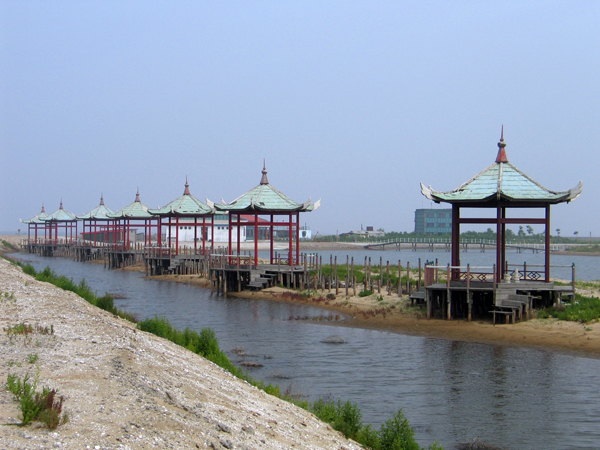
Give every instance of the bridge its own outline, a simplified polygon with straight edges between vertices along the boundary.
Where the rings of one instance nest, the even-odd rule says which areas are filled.
[[[442,249],[449,252],[451,249],[451,238],[397,238],[372,242],[364,245],[364,249],[375,250],[395,250],[399,251],[405,249],[415,251],[424,249],[431,251]],[[495,240],[473,239],[460,239],[459,243],[463,251],[476,250],[484,252],[488,249],[495,250],[497,244]],[[544,252],[544,244],[512,241],[506,243],[506,248],[510,248],[515,249],[519,253],[526,251],[530,251],[534,253],[540,253]],[[550,251],[562,251],[575,244],[550,244]]]

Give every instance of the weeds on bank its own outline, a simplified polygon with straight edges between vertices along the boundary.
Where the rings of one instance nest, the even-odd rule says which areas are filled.
[[[48,282],[64,290],[73,292],[83,298],[90,303],[108,312],[137,324],[137,318],[133,314],[120,310],[114,306],[114,298],[110,294],[106,294],[98,298],[83,278],[77,285],[72,279],[58,275],[47,266],[42,272],[37,272],[31,264],[19,264],[24,272],[32,276],[39,281]]]
[[[414,432],[400,410],[395,416],[383,425],[379,431],[374,430],[370,425],[364,426],[362,422],[362,414],[358,406],[349,401],[345,402],[319,399],[312,403],[302,400],[303,396],[293,391],[291,387],[281,392],[279,386],[265,383],[254,379],[233,364],[219,347],[218,340],[214,331],[208,328],[203,328],[200,333],[187,328],[183,331],[175,329],[165,317],[157,317],[144,320],[137,324],[138,329],[149,332],[157,336],[165,338],[202,356],[218,365],[238,377],[274,396],[286,400],[314,413],[320,419],[330,424],[335,429],[341,432],[346,436],[374,450],[400,449],[415,450],[421,450],[414,438]],[[429,450],[443,450],[436,443],[429,447]]]
[[[553,317],[561,320],[578,322],[582,323],[586,323],[600,320],[600,299],[586,297],[576,294],[575,299],[573,303],[550,307],[540,310],[536,316],[541,319]]]
[[[348,401],[343,404],[341,400],[325,399],[320,398],[313,403],[306,409],[312,412],[321,420],[328,423],[335,429],[341,432],[347,437],[356,441],[373,450],[417,450],[421,449],[414,437],[414,431],[400,409],[393,417],[381,425],[380,429],[376,430],[370,425],[364,425],[362,421],[362,414],[357,405]],[[429,446],[429,450],[442,450],[442,447],[435,443]]]
[[[14,374],[9,374],[5,385],[6,389],[12,393],[14,400],[19,402],[22,418],[21,426],[25,426],[35,420],[42,422],[48,428],[52,430],[57,428],[60,425],[68,422],[68,414],[62,411],[64,398],[57,395],[57,390],[44,387],[41,392],[36,392],[39,377],[38,373],[32,380],[28,373],[22,379]]]
[[[3,246],[11,250],[18,250],[12,244],[5,240],[2,240],[2,242]]]

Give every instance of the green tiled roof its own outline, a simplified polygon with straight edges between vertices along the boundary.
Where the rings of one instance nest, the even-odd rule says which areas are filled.
[[[103,196],[101,196],[101,200],[99,205],[87,213],[76,217],[79,220],[109,220],[108,215],[114,213],[110,208],[106,207],[104,203]]]
[[[36,224],[40,224],[44,223],[44,219],[49,216],[48,215],[45,211],[45,209],[43,205],[42,206],[41,212],[35,215],[35,216],[28,220],[21,220],[22,223],[28,224],[32,223]]]
[[[320,206],[320,200],[313,204],[310,199],[306,202],[301,204],[296,202],[269,184],[267,177],[267,173],[266,168],[263,168],[261,181],[259,185],[229,203],[214,204],[215,209],[219,211],[244,212],[252,211],[265,212],[281,212],[312,211]],[[209,206],[213,205],[210,201]]]
[[[158,209],[149,210],[150,213],[155,215],[164,216],[176,215],[189,217],[192,216],[201,216],[214,214],[214,208],[210,207],[195,197],[190,194],[189,185],[186,179],[184,194],[163,207]]]
[[[120,210],[112,214],[108,214],[107,217],[111,219],[149,219],[154,217],[149,211],[148,206],[142,203],[140,199],[139,191],[138,191],[134,202]]]
[[[582,190],[582,181],[573,189],[565,191],[550,191],[509,163],[504,149],[506,145],[501,137],[496,162],[474,177],[454,190],[447,192],[435,191],[430,187],[425,187],[421,182],[421,192],[428,198],[436,202],[459,203],[494,201],[542,202],[552,204],[571,201],[578,197]]]
[[[50,214],[46,217],[42,219],[45,222],[67,222],[76,220],[76,216],[68,211],[64,210],[62,200],[61,200],[59,209]]]

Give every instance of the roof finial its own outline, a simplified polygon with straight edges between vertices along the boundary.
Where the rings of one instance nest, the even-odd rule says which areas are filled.
[[[104,205],[103,193],[101,193],[101,196],[100,205]]]
[[[135,202],[141,202],[140,197],[139,190],[139,186],[138,186],[136,194]]]
[[[503,125],[502,125],[500,142],[499,140],[498,144],[498,148],[499,148],[496,160],[496,163],[507,163],[508,161],[505,149],[506,145],[504,141],[503,134]]]
[[[44,213],[45,213],[45,210],[44,203],[42,203],[42,207],[41,212]]]
[[[62,197],[60,201],[60,205],[59,209],[62,210],[63,208],[63,204]]]
[[[184,193],[183,195],[190,195],[189,185],[188,182],[187,176],[186,174],[186,179]]]
[[[266,159],[264,159],[263,162],[262,179],[261,177],[260,185],[265,185],[269,184],[267,176],[266,163]]]

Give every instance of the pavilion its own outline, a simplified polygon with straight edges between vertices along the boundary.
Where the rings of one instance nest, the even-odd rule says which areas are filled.
[[[421,191],[424,196],[437,203],[445,202],[452,205],[451,263],[448,268],[450,272],[446,283],[431,283],[433,268],[426,269],[426,286],[423,294],[427,307],[427,317],[430,317],[436,305],[441,306],[442,314],[449,319],[456,315],[471,318],[472,308],[481,316],[490,313],[501,314],[511,315],[514,323],[517,313],[521,318],[535,305],[546,306],[560,300],[562,295],[573,296],[575,287],[556,286],[550,280],[550,205],[573,201],[582,193],[582,182],[572,189],[564,191],[551,191],[509,163],[502,131],[497,155],[493,164],[452,191],[443,192],[421,185]],[[511,273],[506,257],[506,225],[531,224],[543,225],[545,230],[545,258],[542,270],[525,266],[522,271],[515,270]],[[482,224],[495,225],[497,237],[495,263],[490,274],[489,268],[475,268],[460,266],[460,228],[461,224]],[[512,209],[523,210],[542,210],[542,217],[509,217],[506,212]],[[491,218],[489,213],[483,217],[462,217],[460,211],[466,208],[477,211],[482,209],[495,211]]]
[[[572,189],[564,191],[550,191],[508,162],[502,130],[496,159],[493,164],[454,190],[447,192],[436,191],[421,184],[421,191],[424,196],[437,203],[443,202],[452,204],[452,235],[451,266],[460,267],[460,248],[459,241],[461,224],[484,224],[495,225],[497,234],[496,251],[496,267],[495,282],[500,282],[508,269],[506,265],[506,225],[523,224],[534,224],[543,225],[545,230],[545,250],[544,281],[549,283],[550,273],[550,205],[569,202],[577,198],[582,193],[582,182]],[[461,218],[461,208],[480,208],[496,210],[496,218]],[[544,218],[507,217],[507,211],[512,208],[525,209],[543,209]],[[460,271],[453,271],[453,279],[458,279]]]
[[[107,214],[108,218],[113,220],[113,243],[125,251],[131,250],[131,232],[140,226],[144,231],[144,245],[150,246],[152,237],[152,227],[159,227],[152,224],[153,220],[156,220],[155,216],[149,212],[149,207],[141,202],[139,190],[138,188],[134,202],[133,202],[117,212],[111,214]]]
[[[112,229],[110,223],[113,220],[108,216],[115,213],[105,205],[103,195],[101,196],[99,205],[88,212],[84,214],[77,216],[77,219],[82,221],[82,233],[83,241],[93,242],[94,246],[98,242],[106,243],[110,241]]]
[[[299,245],[300,239],[300,213],[312,211],[320,207],[320,199],[313,204],[310,198],[304,203],[298,203],[293,200],[270,184],[267,177],[266,165],[263,165],[261,181],[258,185],[229,203],[215,204],[209,201],[209,206],[213,206],[217,211],[229,213],[229,231],[228,242],[230,255],[240,255],[240,240],[241,226],[254,227],[254,265],[258,266],[258,245],[259,227],[268,229],[266,234],[269,244],[270,264],[274,264],[275,260],[274,249],[274,227],[286,227],[288,232],[287,259],[286,264],[292,266],[299,263],[300,259]],[[234,254],[232,235],[235,226],[237,234],[236,245],[237,249]],[[275,221],[276,216],[284,219],[281,221]]]
[[[77,239],[77,219],[74,214],[64,209],[62,200],[61,198],[59,209],[58,209],[40,220],[44,221],[47,225],[48,234],[47,238],[55,244],[58,244],[58,237],[60,229],[64,229],[65,243],[73,243],[73,241]]]
[[[166,238],[168,247],[175,243],[175,255],[179,255],[180,233],[180,228],[189,226],[193,227],[193,231],[194,253],[197,253],[199,240],[198,233],[199,228],[202,241],[201,254],[205,254],[207,249],[206,246],[207,240],[210,236],[214,237],[214,208],[210,207],[192,195],[191,195],[188,182],[186,177],[184,192],[181,196],[161,208],[147,211],[152,215],[157,216],[159,221],[157,237],[159,250],[162,248],[162,227],[167,226]]]
[[[42,204],[41,211],[29,220],[21,220],[21,222],[28,225],[28,244],[37,244],[40,237],[38,237],[38,230],[44,230],[44,239],[48,238],[47,237],[47,228],[46,223],[44,220],[48,215],[45,211],[44,205]],[[32,229],[34,232],[34,239],[31,243],[31,235]]]

